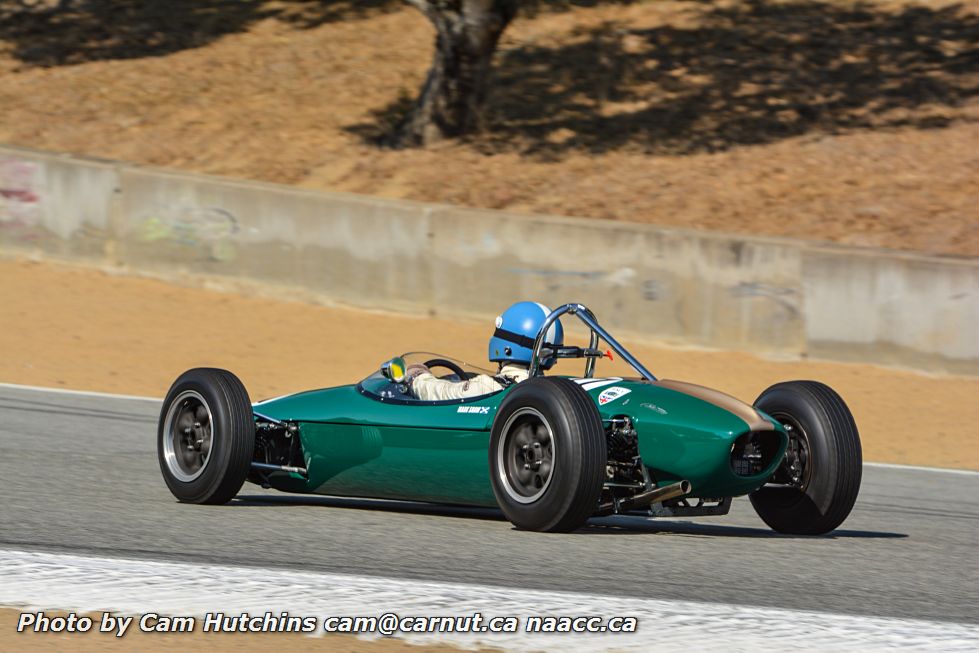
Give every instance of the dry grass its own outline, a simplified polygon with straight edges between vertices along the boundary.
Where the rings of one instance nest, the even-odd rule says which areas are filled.
[[[417,91],[429,63],[433,32],[419,13],[388,0],[318,2],[229,0],[156,2],[76,1],[74,14],[0,9],[0,142],[305,186],[526,212],[576,215],[735,232],[790,236],[946,254],[979,256],[979,50],[979,2],[758,2],[566,2],[519,17],[505,36],[497,59],[488,133],[424,150],[386,150],[373,144]]]

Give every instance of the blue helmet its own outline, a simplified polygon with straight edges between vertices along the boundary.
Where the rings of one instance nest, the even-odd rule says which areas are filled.
[[[489,341],[488,357],[491,362],[515,362],[529,365],[538,331],[551,311],[545,306],[539,303],[525,301],[513,304],[501,315],[496,318],[496,329]],[[563,328],[559,319],[549,327],[544,339],[545,345],[563,346]],[[551,367],[547,363],[544,368]]]

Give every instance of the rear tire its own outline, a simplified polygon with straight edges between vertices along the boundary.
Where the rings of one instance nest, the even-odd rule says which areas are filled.
[[[582,526],[597,509],[605,478],[607,460],[605,432],[595,403],[580,386],[564,378],[533,378],[523,382],[511,390],[500,406],[493,425],[489,450],[489,462],[494,493],[503,513],[517,528],[548,532],[570,532]]]
[[[858,431],[852,415],[842,398],[828,386],[814,381],[792,381],[774,385],[763,392],[755,402],[755,406],[788,427],[790,439],[783,462],[773,479],[778,484],[767,485],[750,494],[750,501],[760,518],[775,531],[790,534],[816,535],[827,533],[838,527],[848,516],[858,495],[862,473],[862,453]]]
[[[158,426],[158,458],[163,477],[172,494],[182,502],[202,504],[224,504],[231,500],[241,488],[248,474],[254,451],[255,426],[250,399],[241,381],[233,374],[225,370],[209,368],[196,368],[183,373],[172,385],[163,403]]]

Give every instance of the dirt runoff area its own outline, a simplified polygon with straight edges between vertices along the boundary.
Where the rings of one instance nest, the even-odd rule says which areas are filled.
[[[212,366],[230,369],[242,378],[253,400],[306,389],[356,382],[375,371],[383,360],[407,351],[437,352],[486,366],[486,343],[493,324],[417,317],[277,300],[250,292],[222,292],[117,275],[93,269],[17,260],[0,261],[0,381],[61,388],[162,397],[178,374],[191,367]],[[714,387],[750,402],[771,384],[788,379],[817,379],[835,388],[849,403],[860,429],[865,460],[979,470],[979,449],[975,442],[979,413],[979,378],[928,374],[862,364],[768,360],[744,353],[677,348],[629,339],[623,343],[659,377],[683,380]],[[600,363],[598,373],[611,374],[627,371],[617,363]],[[580,373],[576,366],[563,372]]]
[[[204,2],[199,0],[54,2],[0,3],[0,142],[306,187],[531,213],[549,213],[740,233],[785,236],[944,254],[979,256],[979,73],[974,48],[979,36],[979,0],[839,0],[567,2],[523,2],[520,14],[505,33],[495,58],[486,132],[460,142],[449,142],[427,149],[388,149],[377,144],[416,97],[431,60],[435,32],[421,14],[400,0]]]
[[[401,640],[392,638],[367,640],[348,635],[332,635],[314,636],[292,633],[144,633],[133,627],[123,638],[117,638],[111,634],[98,633],[99,614],[91,615],[95,624],[92,631],[85,633],[17,633],[16,628],[21,610],[0,608],[0,651],[42,653],[111,653],[115,652],[164,653],[213,653],[217,651],[234,651],[238,653],[266,653],[279,650],[299,650],[314,653],[458,653],[461,649],[449,646],[408,644]],[[67,612],[49,611],[48,616],[65,616]]]

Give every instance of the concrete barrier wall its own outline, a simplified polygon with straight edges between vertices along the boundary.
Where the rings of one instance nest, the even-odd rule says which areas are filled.
[[[783,239],[731,236],[586,219],[520,215],[334,193],[306,191],[278,185],[222,179],[0,147],[0,252],[25,252],[104,265],[125,265],[134,271],[164,276],[192,273],[291,286],[351,305],[418,312],[493,316],[515,299],[532,298],[552,305],[573,300],[588,304],[608,327],[633,334],[705,346],[903,365],[924,369],[979,375],[979,261],[835,246]]]

